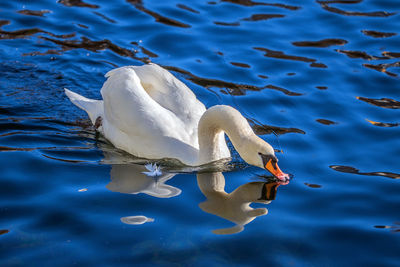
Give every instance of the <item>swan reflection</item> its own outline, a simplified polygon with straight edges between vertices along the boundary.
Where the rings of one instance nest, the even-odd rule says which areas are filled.
[[[167,173],[163,173],[159,176],[153,177],[154,176],[149,176],[143,173],[147,170],[144,165],[132,164],[112,164],[111,171],[111,179],[110,183],[106,185],[106,188],[114,192],[117,192],[129,194],[136,194],[143,193],[152,196],[160,198],[168,198],[176,196],[181,193],[181,189],[166,184],[166,182],[175,176],[175,174]]]
[[[160,198],[168,198],[176,196],[182,193],[180,189],[166,184],[166,182],[175,176],[175,174],[169,173],[162,173],[158,176],[150,176],[146,175],[148,170],[145,166],[146,161],[136,158],[128,157],[113,148],[106,142],[102,143],[98,143],[103,152],[104,157],[102,162],[111,165],[110,177],[111,181],[105,187],[111,191],[128,194],[137,194],[141,193]]]
[[[283,183],[275,182],[251,182],[241,185],[232,192],[228,194],[225,190],[225,178],[222,172],[197,173],[197,183],[200,190],[207,199],[198,205],[204,212],[212,214],[230,221],[234,223],[234,227],[213,230],[212,232],[216,234],[232,234],[242,232],[245,225],[249,223],[258,217],[268,213],[267,207],[253,208],[249,205],[253,203],[269,204],[275,198],[277,191],[277,187]],[[105,157],[105,161],[111,164],[111,180],[106,186],[110,191],[128,194],[137,194],[142,193],[159,198],[168,198],[180,195],[182,191],[178,188],[165,183],[173,178],[176,174],[163,171],[160,176],[149,176],[145,174],[148,169],[141,162],[136,163],[124,161],[120,161],[116,154],[104,152]],[[138,225],[155,220],[142,215],[122,217],[121,219],[122,223]]]
[[[225,178],[221,172],[216,172],[212,173],[198,173],[197,178],[198,186],[207,199],[198,206],[205,212],[221,217],[236,224],[233,227],[213,230],[212,232],[216,234],[232,234],[242,232],[245,225],[249,223],[258,217],[267,214],[268,210],[265,208],[252,208],[249,204],[256,203],[269,204],[275,197],[277,188],[280,184],[276,182],[252,182],[241,185],[231,193],[227,193],[225,190]]]

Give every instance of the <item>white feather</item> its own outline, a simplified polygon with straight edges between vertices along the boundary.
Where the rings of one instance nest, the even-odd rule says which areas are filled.
[[[148,176],[154,177],[157,176],[161,176],[162,174],[161,167],[160,167],[155,164],[148,163],[150,164],[146,164],[145,167],[148,171],[146,172],[142,172],[142,173],[147,175]]]

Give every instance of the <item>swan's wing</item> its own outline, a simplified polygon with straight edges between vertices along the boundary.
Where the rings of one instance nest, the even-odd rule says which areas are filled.
[[[104,112],[106,120],[112,125],[128,135],[137,139],[143,138],[149,143],[154,142],[155,147],[162,141],[162,137],[171,137],[186,142],[189,138],[183,123],[169,110],[160,105],[150,97],[141,84],[140,80],[134,69],[130,67],[123,67],[111,71],[106,74],[107,79],[102,88],[101,92],[104,102]]]
[[[206,110],[204,105],[197,99],[195,95],[186,85],[165,69],[155,64],[151,63],[151,64],[140,66],[132,66],[138,76],[143,87],[153,100],[166,109],[170,111],[184,123],[187,132],[194,132],[195,136],[197,136],[197,128],[200,118]]]

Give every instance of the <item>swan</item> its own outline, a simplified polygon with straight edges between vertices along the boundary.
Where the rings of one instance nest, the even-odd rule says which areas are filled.
[[[116,147],[136,156],[149,159],[174,158],[188,166],[197,166],[230,157],[230,153],[225,140],[225,132],[239,154],[248,164],[267,169],[279,180],[288,181],[290,176],[281,171],[277,164],[278,160],[271,145],[266,142],[256,135],[247,121],[238,110],[226,105],[217,105],[208,109],[198,100],[193,92],[182,82],[165,69],[153,63],[140,66],[126,66],[114,69],[105,74],[106,80],[101,90],[102,100],[89,99],[65,88],[65,93],[73,104],[86,111],[95,128]]]

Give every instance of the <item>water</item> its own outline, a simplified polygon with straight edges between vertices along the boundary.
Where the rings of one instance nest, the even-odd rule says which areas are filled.
[[[400,258],[399,109],[399,68],[400,26],[398,1],[365,0],[345,1],[169,1],[40,0],[36,1],[3,1],[0,5],[0,165],[0,266],[51,265],[195,265],[348,266],[398,266]],[[235,155],[233,163],[223,172],[201,174],[166,164],[165,170],[173,171],[156,180],[142,174],[144,162],[115,149],[92,129],[85,114],[70,103],[63,93],[64,86],[88,97],[97,98],[106,72],[117,66],[142,64],[151,61],[166,67],[187,84],[207,107],[217,104],[233,105],[252,121],[255,131],[283,153],[278,153],[281,169],[295,175],[289,185],[268,184],[263,170],[248,166]],[[227,194],[215,192],[212,182],[224,183]],[[249,203],[254,211],[242,203]]]

